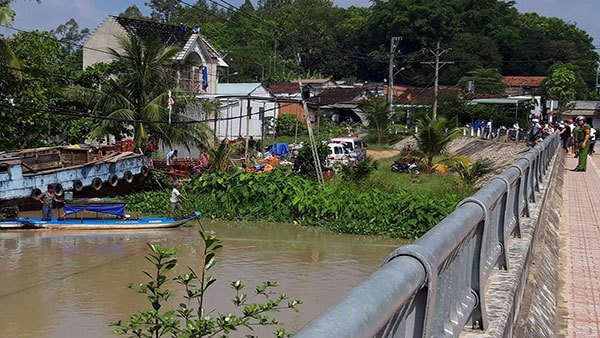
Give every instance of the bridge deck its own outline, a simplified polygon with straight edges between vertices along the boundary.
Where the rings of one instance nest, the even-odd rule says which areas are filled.
[[[587,172],[577,172],[567,171],[565,178],[565,199],[567,203],[567,228],[569,240],[567,255],[567,275],[565,288],[567,301],[566,308],[568,312],[568,337],[600,337],[600,168],[600,153],[588,159]],[[577,164],[577,160],[569,155],[566,160],[566,169],[573,169]]]

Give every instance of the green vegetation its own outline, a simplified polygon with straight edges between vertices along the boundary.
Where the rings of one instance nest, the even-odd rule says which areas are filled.
[[[461,89],[465,90],[469,81],[473,81],[474,85],[474,92],[477,93],[493,94],[504,93],[506,86],[503,82],[503,77],[497,69],[479,67],[466,73],[466,75],[459,79],[458,85]]]
[[[141,310],[134,314],[126,321],[118,321],[110,325],[114,327],[113,333],[133,337],[195,337],[214,336],[225,337],[233,331],[245,328],[252,332],[252,326],[278,326],[282,324],[269,313],[288,309],[297,311],[296,306],[302,303],[298,300],[292,300],[284,293],[279,294],[273,291],[278,282],[267,281],[255,288],[252,296],[245,293],[245,285],[240,281],[233,281],[230,285],[235,295],[232,300],[233,311],[222,313],[206,308],[205,299],[210,287],[218,280],[209,274],[217,263],[216,255],[223,246],[221,241],[214,236],[207,235],[200,231],[203,244],[200,268],[187,266],[186,272],[173,278],[170,274],[178,263],[176,255],[178,251],[178,247],[165,248],[148,242],[150,253],[146,258],[153,265],[153,271],[143,271],[150,280],[139,285],[137,292],[146,296],[152,308],[145,310]],[[174,281],[185,291],[179,302],[172,301],[174,293],[168,286]],[[287,337],[290,335],[281,327],[273,333],[275,337]],[[250,302],[255,297],[260,297],[264,302]]]
[[[211,138],[212,133],[205,124],[185,124],[193,119],[182,113],[192,104],[203,105],[206,111],[215,111],[214,104],[196,98],[191,94],[181,90],[172,89],[174,82],[171,60],[180,50],[179,48],[166,46],[160,41],[159,35],[144,40],[134,35],[118,36],[120,51],[109,49],[115,59],[114,64],[116,79],[111,79],[101,90],[82,87],[70,88],[68,92],[74,100],[87,104],[89,109],[94,113],[116,119],[134,120],[137,122],[125,123],[121,121],[103,120],[92,130],[92,135],[99,138],[109,135],[126,136],[133,130],[134,141],[139,145],[144,137],[151,132],[154,138],[167,145],[176,144],[195,145],[204,143]],[[174,98],[171,116],[169,118],[169,92]],[[153,123],[173,120],[173,125]]]
[[[418,130],[416,133],[411,129],[407,130],[415,139],[419,150],[415,150],[415,157],[419,157],[424,167],[425,172],[432,172],[436,163],[434,159],[447,154],[447,148],[450,142],[460,136],[462,129],[455,128],[453,123],[444,118],[440,118],[433,120],[427,116],[417,122]]]
[[[314,181],[286,171],[277,170],[272,172],[261,174],[238,172],[232,174],[218,173],[205,175],[188,185],[184,193],[193,200],[185,206],[188,211],[201,210],[206,217],[233,220],[256,220],[291,223],[295,221],[302,225],[321,226],[335,232],[366,235],[380,235],[403,238],[418,238],[451,212],[459,201],[469,193],[456,188],[452,176],[422,176],[421,181],[434,180],[434,182],[423,183],[423,187],[417,183],[407,183],[400,189],[392,189],[389,182],[384,182],[385,174],[375,171],[372,178],[356,184],[332,182],[322,186]],[[124,197],[130,210],[153,214],[165,214],[167,210],[169,194],[165,192],[145,192]],[[410,176],[396,174],[399,179]],[[388,167],[379,170],[390,172]]]

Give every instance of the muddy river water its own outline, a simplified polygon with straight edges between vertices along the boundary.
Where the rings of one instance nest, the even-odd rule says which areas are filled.
[[[183,271],[185,265],[199,266],[199,256],[196,251],[200,242],[196,226],[191,224],[180,229],[153,231],[112,231],[98,232],[33,230],[0,232],[0,337],[111,337],[109,323],[121,319],[125,319],[136,310],[149,308],[145,297],[126,287],[131,283],[135,286],[146,279],[141,270],[151,268],[143,256],[148,253],[146,241],[166,246],[178,245],[180,266],[175,272]],[[208,297],[209,307],[221,312],[231,312],[233,308],[230,300],[234,295],[228,284],[237,279],[242,279],[250,291],[264,280],[279,281],[279,290],[303,301],[299,314],[288,310],[277,315],[289,331],[296,331],[338,300],[377,269],[384,257],[402,243],[398,240],[333,234],[314,228],[280,224],[217,222],[204,221],[204,227],[223,240],[224,248],[220,253],[213,274],[218,280]],[[261,336],[270,336],[274,328],[269,326],[252,333]],[[231,337],[243,337],[249,331],[243,331]],[[171,283],[172,288],[178,291],[177,284]],[[175,296],[175,304],[179,304],[179,297]]]

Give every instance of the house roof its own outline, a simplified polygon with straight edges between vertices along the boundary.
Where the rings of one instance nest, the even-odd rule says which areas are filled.
[[[182,32],[180,31],[179,26],[151,21],[134,19],[116,16],[112,16],[127,32],[143,38],[152,36],[155,34],[159,34],[162,42],[168,45],[174,45],[183,48],[189,40],[193,33],[191,29],[187,28]]]
[[[481,99],[475,99],[470,101],[469,104],[494,104],[515,105],[522,102],[532,101],[531,100],[531,98],[483,98]]]
[[[539,87],[542,81],[548,77],[544,76],[504,76],[503,83],[510,87],[517,87],[521,86],[526,87]]]
[[[301,91],[297,82],[286,82],[284,83],[275,83],[269,86],[268,88],[271,93],[276,94],[291,94],[298,93]]]
[[[317,102],[321,105],[331,105],[339,103],[352,102],[356,102],[356,99],[362,96],[365,91],[365,88],[329,88],[324,90],[321,94],[311,99],[312,102]]]
[[[301,79],[302,83],[305,84],[320,84],[325,83],[331,80],[331,78],[322,78],[318,79]]]
[[[177,55],[176,59],[181,59],[186,55],[186,51],[193,45],[195,41],[199,39],[203,42],[210,57],[216,58],[220,67],[229,67],[222,59],[222,55],[203,37],[200,34],[194,33],[190,27],[186,27],[182,33],[179,26],[151,21],[134,19],[116,16],[112,16],[124,30],[131,34],[144,38],[158,34],[162,42],[168,45],[176,46],[182,48],[182,51]]]
[[[581,100],[583,101],[574,101],[570,102],[575,106],[570,110],[585,110],[600,111],[600,101],[592,101],[584,100],[586,101]]]
[[[261,86],[261,83],[219,83],[217,87],[217,96],[245,96],[250,94],[256,90],[257,88]]]
[[[432,104],[434,100],[434,89],[432,88],[410,87],[406,87],[404,91],[398,96],[394,97],[394,104],[413,105]],[[438,94],[440,96],[458,96],[461,90],[459,88],[451,87],[446,88],[440,88]],[[394,94],[398,94],[395,88],[394,90]]]

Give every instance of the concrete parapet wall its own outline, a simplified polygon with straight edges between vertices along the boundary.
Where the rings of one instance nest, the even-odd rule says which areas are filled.
[[[557,300],[559,284],[560,229],[565,163],[564,152],[560,151],[556,161],[551,183],[542,212],[534,244],[534,250],[532,255],[520,313],[517,319],[517,324],[513,331],[513,337],[557,337]]]
[[[508,258],[511,263],[508,270],[494,270],[486,289],[487,309],[489,325],[484,332],[477,330],[465,330],[460,336],[465,337],[553,337],[555,329],[555,298],[558,282],[556,267],[558,263],[558,230],[562,200],[562,192],[564,165],[564,155],[560,150],[555,157],[551,166],[552,173],[544,178],[535,204],[530,204],[530,218],[521,218],[521,238],[511,238],[506,246]]]

